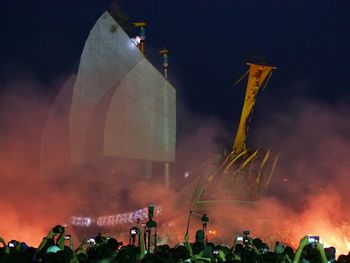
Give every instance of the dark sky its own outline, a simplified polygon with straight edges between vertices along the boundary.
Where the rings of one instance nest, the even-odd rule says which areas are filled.
[[[146,53],[154,64],[160,65],[161,59],[154,54],[165,45],[169,48],[170,79],[176,86],[179,97],[192,112],[213,115],[224,121],[232,122],[238,115],[243,98],[244,83],[237,87],[232,85],[246,70],[245,61],[250,56],[264,56],[266,63],[279,67],[273,75],[268,90],[259,97],[258,108],[273,107],[272,111],[280,111],[288,100],[298,97],[315,98],[332,103],[350,94],[348,76],[350,57],[350,0],[323,1],[239,0],[175,0],[118,0],[119,4],[132,21],[142,19],[147,21]],[[0,52],[0,78],[2,82],[15,79],[20,75],[28,73],[33,76],[48,89],[55,78],[68,76],[77,69],[84,42],[95,22],[104,11],[110,7],[112,0],[32,1],[0,0],[1,45]],[[57,93],[57,88],[48,92]]]

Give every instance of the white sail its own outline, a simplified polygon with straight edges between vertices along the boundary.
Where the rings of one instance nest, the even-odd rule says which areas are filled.
[[[176,92],[174,88],[144,56],[130,38],[111,16],[106,11],[96,22],[87,39],[82,53],[78,71],[72,92],[70,108],[68,119],[68,130],[70,161],[74,164],[102,167],[106,159],[118,158],[122,160],[129,159],[156,162],[174,162],[175,158],[176,118]],[[52,120],[48,120],[47,125],[51,125]],[[47,137],[46,142],[50,141]]]
[[[113,96],[107,115],[104,137],[104,153],[107,155],[137,159],[148,160],[163,162],[173,162],[175,158],[175,130],[176,126],[175,119],[175,91],[172,87],[157,70],[153,68],[145,58],[135,66],[125,77],[120,84]]]

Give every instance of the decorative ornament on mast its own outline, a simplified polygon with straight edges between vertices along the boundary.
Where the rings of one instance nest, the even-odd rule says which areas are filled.
[[[145,29],[146,23],[142,21],[138,22],[134,22],[133,24],[135,27],[139,27],[140,29],[140,35],[138,36],[140,39],[140,43],[138,43],[138,47],[143,54],[144,54],[145,38],[146,38],[145,33]]]
[[[160,51],[161,56],[162,54],[163,60],[163,64],[162,62],[164,74],[164,76],[167,80],[168,78],[168,51],[165,47],[161,50]]]

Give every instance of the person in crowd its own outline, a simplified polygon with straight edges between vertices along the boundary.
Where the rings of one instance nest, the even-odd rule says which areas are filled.
[[[110,263],[183,263],[187,262],[200,263],[218,262],[237,263],[330,263],[336,262],[343,263],[350,263],[350,255],[340,255],[336,261],[336,250],[334,247],[324,248],[322,243],[318,242],[310,242],[310,236],[305,236],[301,239],[298,247],[295,252],[292,248],[277,241],[273,250],[270,250],[268,245],[259,238],[252,238],[246,234],[244,241],[239,241],[235,238],[232,248],[222,245],[216,245],[211,242],[207,242],[203,230],[197,230],[195,237],[194,242],[190,244],[188,232],[185,234],[184,243],[180,243],[173,247],[168,244],[159,245],[151,251],[147,253],[145,246],[143,230],[136,227],[139,241],[138,245],[130,244],[123,245],[123,243],[112,237],[106,236],[99,233],[95,238],[85,239],[75,250],[72,237],[66,233],[65,227],[57,225],[49,231],[37,248],[31,247],[25,243],[17,240],[12,240],[6,243],[4,239],[0,237],[0,263],[24,262],[61,263]]]
[[[315,262],[326,263],[328,262],[323,245],[323,244],[319,242],[315,242],[311,245],[309,241],[309,236],[304,236],[300,241],[299,245],[296,251],[293,261],[293,263],[306,262]]]

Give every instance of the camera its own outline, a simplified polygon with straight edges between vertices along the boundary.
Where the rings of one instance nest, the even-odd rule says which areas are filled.
[[[154,216],[154,206],[153,205],[149,205],[148,208],[148,218],[151,220]]]
[[[248,243],[249,245],[249,241],[248,236],[250,233],[250,231],[248,230],[244,230],[243,233],[243,244],[247,245]]]
[[[247,236],[250,235],[250,231],[248,230],[244,230],[243,232],[243,236]]]
[[[64,238],[66,240],[71,240],[71,235],[65,235]]]
[[[61,225],[57,225],[51,230],[56,234],[58,234],[63,232],[64,230],[62,226]]]
[[[131,235],[136,235],[137,234],[137,230],[135,229],[131,229],[130,232]]]
[[[214,255],[218,255],[219,253],[219,251],[218,250],[214,250],[213,253]]]
[[[153,228],[157,227],[157,223],[155,221],[151,220],[150,220],[146,222],[146,227],[149,228]]]
[[[209,217],[205,214],[203,214],[202,218],[201,216],[201,221],[204,223],[208,223],[209,221]]]

